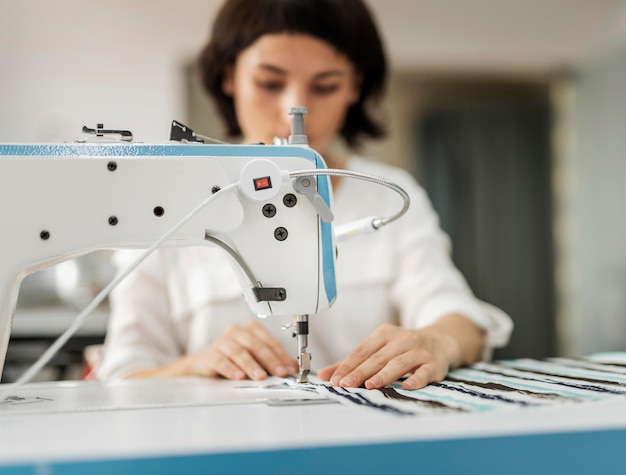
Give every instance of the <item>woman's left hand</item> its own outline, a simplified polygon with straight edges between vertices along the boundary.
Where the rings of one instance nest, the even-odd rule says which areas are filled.
[[[380,388],[407,374],[408,378],[403,381],[402,387],[408,390],[421,388],[432,382],[437,382],[443,380],[451,368],[477,361],[480,357],[484,337],[483,332],[470,321],[461,315],[451,314],[426,327],[419,329],[408,329],[390,324],[383,324],[361,343],[342,361],[318,371],[318,376],[323,380],[329,380],[332,385],[346,387],[359,387],[363,385],[368,389]]]

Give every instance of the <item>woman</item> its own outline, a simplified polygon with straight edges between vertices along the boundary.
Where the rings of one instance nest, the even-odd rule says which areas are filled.
[[[214,98],[230,136],[242,136],[244,143],[271,142],[274,137],[288,137],[290,128],[289,107],[306,106],[305,124],[310,146],[324,157],[329,168],[346,168],[381,176],[402,186],[411,196],[411,209],[403,218],[372,235],[347,241],[340,247],[337,265],[338,297],[334,307],[311,318],[309,347],[318,376],[336,386],[379,388],[405,375],[404,389],[415,389],[443,379],[451,368],[472,363],[488,355],[493,347],[507,343],[512,321],[499,310],[476,300],[449,258],[447,240],[424,193],[407,173],[379,163],[335,152],[332,146],[340,137],[353,150],[364,139],[384,136],[383,124],[371,113],[383,90],[386,72],[385,58],[378,33],[367,8],[358,0],[228,0],[217,15],[210,41],[199,58],[205,87]],[[120,285],[111,297],[112,315],[99,377],[159,377],[193,375],[260,380],[270,375],[286,376],[297,371],[295,344],[281,328],[291,317],[260,320],[253,316],[240,297],[239,286],[221,250],[210,247],[160,250]],[[389,216],[398,209],[397,196],[382,187],[352,180],[333,178],[335,222],[340,224],[368,215]]]

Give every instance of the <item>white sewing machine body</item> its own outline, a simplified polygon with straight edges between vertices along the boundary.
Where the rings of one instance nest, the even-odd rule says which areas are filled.
[[[312,314],[331,306],[336,296],[332,223],[323,222],[307,197],[295,191],[286,171],[326,168],[323,159],[307,146],[239,145],[218,145],[169,143],[157,145],[109,142],[28,145],[10,144],[0,145],[0,200],[3,218],[0,247],[0,369],[4,363],[20,283],[25,275],[65,260],[97,250],[150,247],[204,200],[214,195],[212,202],[170,236],[163,246],[211,245],[206,236],[217,239],[241,256],[260,285],[256,285],[237,264],[243,295],[253,312],[259,315],[289,315]],[[332,201],[329,179],[317,177],[317,192],[330,208]],[[252,182],[226,191],[227,186],[243,179]]]

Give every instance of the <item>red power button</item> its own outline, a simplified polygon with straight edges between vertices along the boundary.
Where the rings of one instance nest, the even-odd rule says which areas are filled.
[[[271,180],[270,176],[265,176],[267,177],[262,177],[253,179],[254,185],[255,190],[257,191],[272,188]]]

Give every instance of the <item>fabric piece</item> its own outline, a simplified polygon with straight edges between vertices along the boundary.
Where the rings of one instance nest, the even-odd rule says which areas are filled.
[[[343,404],[399,416],[409,416],[497,411],[554,405],[590,402],[612,397],[626,397],[626,366],[607,362],[599,362],[589,359],[548,358],[544,360],[524,359],[508,360],[491,363],[478,363],[469,367],[452,371],[444,381],[432,384],[420,390],[403,390],[400,382],[396,382],[381,389],[373,390],[362,388],[339,388],[315,379],[309,385],[325,396],[336,400]]]

